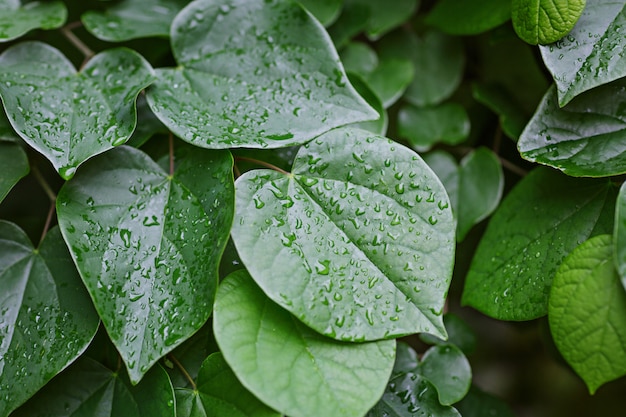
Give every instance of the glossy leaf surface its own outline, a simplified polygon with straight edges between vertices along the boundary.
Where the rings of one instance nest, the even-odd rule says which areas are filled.
[[[470,120],[463,106],[456,103],[445,103],[438,106],[421,108],[410,105],[405,106],[400,109],[398,116],[398,131],[401,136],[407,139],[412,146],[420,152],[429,150],[433,146],[438,143],[443,143],[453,145],[463,142],[468,137],[470,130]]]
[[[574,250],[562,263],[555,277],[550,295],[549,314],[550,329],[557,347],[566,360],[585,382],[592,394],[603,384],[626,374],[626,324],[623,319],[626,315],[626,294],[614,266],[612,240],[610,235],[601,235],[588,240]]]
[[[99,321],[87,294],[82,284],[58,229],[49,231],[39,249],[35,249],[25,233],[14,224],[0,220],[0,330],[0,416],[6,416],[25,401],[74,360],[86,349],[96,332]]]
[[[511,0],[511,14],[514,29],[520,38],[529,43],[534,45],[539,44],[548,44],[558,40],[570,32],[580,17],[585,7],[586,0]]]
[[[104,154],[86,164],[75,179],[65,184],[58,195],[57,208],[60,226],[83,279],[109,335],[126,364],[131,380],[135,384],[160,357],[169,352],[199,329],[209,316],[216,287],[219,260],[227,239],[232,219],[232,158],[226,153],[184,148],[176,155],[182,159],[171,177],[143,153],[131,147],[121,147]]]
[[[236,214],[232,234],[235,245],[250,274],[269,297],[318,332],[340,340],[360,341],[394,337],[417,332],[427,332],[446,338],[441,315],[450,280],[454,251],[454,223],[447,195],[439,180],[416,153],[387,139],[365,131],[346,128],[332,131],[301,148],[294,163],[292,175],[266,170],[249,171],[237,179]]]
[[[19,0],[0,0],[0,42],[6,42],[20,37],[33,29],[52,29],[60,27],[65,23],[67,16],[67,10],[63,2],[59,1],[43,2],[37,1],[25,3],[23,6]]]
[[[518,183],[503,201],[491,220],[474,256],[467,276],[462,300],[464,305],[469,305],[492,317],[502,320],[529,320],[546,315],[548,306],[548,296],[554,275],[564,258],[579,244],[591,236],[612,231],[615,192],[609,181],[571,178],[545,168],[535,170]]]
[[[613,256],[615,267],[622,281],[623,286],[626,290],[626,185],[622,184],[618,194],[615,212],[615,221],[613,233],[614,251]]]
[[[156,36],[169,37],[171,23],[176,15],[188,2],[187,0],[124,0],[114,4],[104,12],[94,11],[88,11],[81,16],[82,21],[88,31],[98,38],[106,41],[119,42],[137,38]]]
[[[446,33],[456,35],[472,35],[484,32],[494,28],[508,21],[511,17],[511,2],[508,0],[467,0],[459,2],[458,0],[441,0],[436,3],[427,16],[425,20],[429,25],[433,26]]]
[[[455,346],[450,344],[444,344],[431,347],[423,356],[420,363],[419,373],[432,383],[437,390],[439,401],[442,405],[451,405],[461,400],[467,393],[470,387],[472,376],[470,365],[467,359],[461,350]]]
[[[25,141],[48,159],[64,179],[71,178],[79,165],[89,158],[123,143],[131,136],[136,124],[135,100],[140,91],[153,81],[153,70],[144,58],[129,49],[108,50],[92,57],[79,74],[61,52],[45,44],[37,42],[28,42],[13,46],[0,55],[0,95],[12,125]]]
[[[554,43],[540,48],[543,61],[552,74],[558,90],[559,105],[564,106],[578,94],[622,77],[626,76],[626,56],[623,51],[626,47],[626,39],[621,30],[626,23],[626,4],[623,0],[612,2],[600,0],[588,0],[586,7],[576,25],[568,35]]]
[[[518,142],[518,149],[525,159],[554,167],[572,176],[584,176],[599,177],[616,175],[626,173],[626,114],[623,110],[626,105],[626,78],[597,88],[578,97],[562,109],[558,105],[556,89],[553,87],[546,93],[535,114],[527,125]]]
[[[30,170],[26,154],[22,148],[18,145],[13,143],[0,141],[0,171],[0,203],[13,187],[20,179],[28,174]]]
[[[356,122],[376,119],[378,115],[355,91],[349,83],[330,39],[322,26],[296,3],[275,0],[268,2],[261,0],[230,0],[220,6],[209,0],[196,0],[185,8],[175,19],[172,26],[172,49],[179,66],[174,69],[161,69],[157,71],[158,80],[148,91],[147,99],[152,110],[176,135],[197,146],[209,148],[247,147],[252,148],[273,148],[301,144],[335,127]]]
[[[395,340],[356,344],[340,342],[324,337],[306,327],[294,317],[267,298],[245,271],[241,270],[230,275],[219,285],[214,314],[214,328],[217,341],[225,358],[242,384],[265,403],[283,413],[295,417],[316,417],[326,415],[363,416],[382,394],[392,369],[395,355]]]

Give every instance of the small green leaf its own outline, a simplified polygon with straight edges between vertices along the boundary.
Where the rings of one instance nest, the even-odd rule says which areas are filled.
[[[177,156],[180,160],[172,177],[140,151],[129,147],[119,147],[88,162],[74,180],[67,182],[58,194],[57,204],[58,220],[75,262],[111,339],[117,348],[128,369],[131,381],[135,384],[159,358],[169,352],[199,329],[209,316],[217,282],[218,264],[229,233],[233,212],[232,158],[228,153],[182,148]]]
[[[572,31],[565,37],[555,43],[540,48],[544,63],[552,74],[557,87],[559,99],[559,104],[562,108],[573,98],[583,92],[617,79],[626,76],[626,55],[622,52],[626,47],[626,40],[621,29],[626,23],[626,6],[623,1],[613,2],[598,0],[589,0],[581,17]]]
[[[419,108],[411,105],[407,105],[401,108],[398,115],[398,131],[401,137],[406,138],[416,151],[424,152],[428,150],[436,144],[443,143],[451,145],[455,145],[461,143],[469,136],[470,128],[470,120],[463,106],[456,103],[446,103],[433,107],[427,107]]]
[[[414,69],[413,65],[409,60],[403,59],[383,59],[375,69],[364,77],[367,83],[378,96],[382,100],[384,108],[388,108],[396,102],[400,98],[412,81],[414,76]]]
[[[504,401],[499,398],[482,391],[474,386],[472,386],[468,394],[462,401],[455,405],[463,417],[483,417],[487,416],[492,417],[515,417],[515,415],[509,406]]]
[[[136,126],[135,100],[140,91],[153,81],[153,71],[148,62],[135,52],[124,48],[108,50],[93,57],[78,74],[71,63],[58,50],[39,42],[28,42],[13,46],[0,55],[0,94],[9,119],[19,135],[30,145],[52,162],[55,168],[65,180],[71,178],[79,165],[89,158],[127,141]]]
[[[181,11],[172,24],[172,47],[178,68],[157,70],[158,81],[148,90],[147,96],[150,107],[166,126],[183,139],[197,146],[208,148],[246,147],[251,148],[275,148],[301,144],[335,127],[356,122],[376,119],[378,115],[355,91],[348,81],[330,39],[322,26],[296,3],[276,0],[229,1],[221,5],[209,0],[196,0]]]
[[[365,30],[370,17],[370,13],[369,8],[359,3],[353,2],[346,2],[343,7],[341,13],[336,21],[329,27],[328,32],[337,48],[341,48],[347,44],[350,40],[361,32]]]
[[[515,96],[509,92],[504,86],[500,85],[486,84],[481,83],[472,85],[472,95],[474,99],[487,107],[499,116],[502,131],[509,137],[515,141],[520,137],[528,121],[530,115],[525,112]]]
[[[0,0],[0,43],[9,41],[20,37],[33,29],[54,29],[63,25],[67,18],[67,10],[65,4],[60,1],[44,2],[34,1],[21,5],[20,0]]]
[[[431,335],[425,334],[420,334],[419,339],[428,344],[435,345],[453,344],[463,351],[466,354],[470,354],[476,349],[477,341],[477,336],[471,327],[459,317],[452,313],[446,313],[444,316],[444,323],[449,337],[447,341],[444,341]]]
[[[267,170],[248,171],[236,181],[236,217],[231,235],[243,262],[257,283],[269,297],[318,332],[340,340],[355,341],[374,340],[421,332],[428,332],[446,338],[441,315],[450,279],[454,254],[454,223],[447,195],[439,180],[417,154],[397,143],[362,130],[345,128],[333,130],[302,147],[296,157],[291,175]]]
[[[188,2],[187,0],[125,0],[115,3],[104,12],[94,11],[88,11],[81,16],[82,21],[88,31],[99,39],[114,42],[120,42],[132,39],[158,36],[165,37],[169,36],[171,23],[176,15]]]
[[[601,235],[590,239],[579,246],[564,260],[556,274],[550,294],[549,315],[550,328],[556,345],[565,359],[585,382],[592,395],[603,384],[626,374],[626,324],[624,320],[626,316],[626,294],[614,267],[611,235]]]
[[[333,23],[337,18],[341,11],[343,0],[297,0],[326,27]]]
[[[350,417],[362,416],[381,396],[392,369],[395,353],[395,340],[359,344],[338,342],[315,333],[266,297],[244,270],[232,274],[221,283],[217,294],[214,315],[214,330],[217,341],[226,360],[243,385],[266,404],[285,414],[295,417],[341,416]]]
[[[441,0],[435,3],[435,4],[426,17],[425,22],[430,25],[446,33],[454,35],[472,35],[482,33],[501,25],[511,18],[511,0],[466,0],[462,1],[454,0]]]
[[[73,264],[57,227],[49,231],[39,249],[35,249],[24,232],[14,224],[0,220],[0,287],[2,291],[0,297],[0,416],[4,417],[24,402],[81,354],[87,347],[96,333],[99,321]]]
[[[597,177],[612,176],[626,173],[626,114],[623,109],[626,104],[626,78],[598,87],[579,96],[562,109],[558,105],[556,88],[552,87],[545,95],[536,112],[526,127],[518,142],[518,149],[525,159],[554,167],[571,176],[586,176]]]
[[[0,141],[0,171],[0,203],[4,199],[9,192],[18,181],[29,173],[30,169],[26,154],[22,148],[18,145],[13,143]]]
[[[580,17],[585,7],[586,0],[511,0],[511,15],[514,29],[520,38],[526,42],[533,45],[540,44],[548,44],[558,40],[570,32]]]
[[[425,378],[432,383],[437,390],[440,403],[443,405],[451,405],[461,400],[467,393],[470,387],[472,377],[470,364],[461,350],[456,346],[449,344],[444,344],[431,347],[423,356],[420,364],[419,373]]]
[[[347,0],[346,4],[357,4],[364,8],[368,9],[370,17],[366,25],[366,32],[368,37],[372,40],[376,40],[386,33],[399,26],[410,18],[417,9],[419,4],[419,0],[395,0],[391,2],[384,0]]]
[[[615,202],[615,192],[609,180],[599,180],[572,178],[546,168],[540,168],[531,172],[509,193],[493,216],[473,258],[466,280],[462,301],[464,305],[472,306],[489,316],[503,320],[530,320],[546,315],[548,307],[548,296],[554,275],[564,258],[579,244],[591,236],[612,231]]]
[[[372,72],[379,64],[378,57],[376,51],[367,44],[362,42],[351,42],[339,51],[342,64],[347,72],[353,72],[363,76]]]
[[[349,80],[361,97],[365,99],[369,105],[379,113],[379,118],[376,120],[356,123],[349,126],[352,127],[366,130],[378,135],[386,135],[388,124],[388,115],[380,99],[370,86],[360,75],[353,73],[348,73]]]
[[[619,191],[616,204],[615,213],[615,218],[613,234],[614,250],[613,258],[614,258],[615,267],[618,272],[625,290],[626,288],[626,186],[624,182]]]
[[[458,211],[458,207],[460,175],[459,172],[458,165],[455,158],[447,152],[439,150],[435,150],[428,153],[423,156],[424,160],[435,173],[441,181],[445,188],[449,197],[452,209],[454,214]]]

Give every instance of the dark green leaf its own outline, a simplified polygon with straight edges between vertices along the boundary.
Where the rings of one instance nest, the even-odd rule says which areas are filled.
[[[341,61],[346,71],[356,73],[363,76],[372,72],[379,64],[377,53],[368,44],[360,42],[351,42],[340,50]]]
[[[458,208],[458,201],[460,176],[457,162],[453,156],[441,150],[435,150],[424,155],[423,159],[435,173],[445,187],[451,203],[453,214],[457,212]]]
[[[413,79],[414,73],[414,69],[412,63],[408,60],[404,59],[385,59],[370,73],[364,77],[369,85],[382,101],[385,109],[394,104],[402,95]]]
[[[477,337],[472,328],[458,316],[452,313],[446,313],[444,316],[444,322],[448,335],[448,341],[444,341],[431,335],[425,334],[420,334],[420,339],[426,343],[435,345],[452,344],[456,346],[466,354],[472,353],[476,349]]]
[[[366,343],[352,343],[338,342],[315,333],[266,297],[244,270],[232,274],[221,283],[217,294],[214,315],[215,335],[224,357],[244,386],[265,403],[279,411],[292,417],[345,416],[362,416],[381,396],[392,369],[395,353],[395,340]]]
[[[62,1],[42,2],[36,1],[27,3],[21,6],[21,0],[0,0],[0,42],[6,42],[20,37],[30,31],[37,28],[46,29],[52,29],[57,28],[63,25],[67,18],[67,10]]]
[[[2,291],[0,297],[0,416],[4,417],[25,401],[74,360],[86,349],[96,332],[99,321],[87,294],[81,282],[57,227],[49,231],[39,249],[35,249],[24,232],[12,223],[0,220],[0,287]]]
[[[500,120],[500,125],[504,133],[513,140],[517,141],[528,121],[529,117],[522,108],[514,95],[509,93],[503,86],[486,84],[472,84],[472,94],[475,99],[486,106],[498,115]]]
[[[579,96],[562,109],[558,106],[556,88],[552,87],[546,94],[537,110],[519,139],[518,144],[519,151],[525,159],[554,167],[572,176],[587,176],[596,177],[611,176],[626,173],[626,113],[624,109],[626,105],[626,78],[598,87]]]
[[[348,73],[350,82],[361,96],[366,100],[368,104],[378,112],[379,116],[378,120],[356,123],[349,126],[366,130],[378,135],[386,135],[388,124],[388,115],[380,99],[375,92],[371,89],[369,84],[359,75],[354,73]]]
[[[370,13],[369,8],[361,4],[353,2],[348,3],[346,2],[339,17],[328,30],[329,33],[334,43],[338,49],[344,46],[356,35],[365,30],[370,17]]]
[[[158,133],[167,134],[169,131],[152,112],[149,107],[145,98],[145,95],[139,95],[137,99],[137,126],[129,140],[126,143],[127,146],[140,147],[153,136]]]
[[[559,104],[562,107],[578,94],[622,77],[626,76],[626,57],[623,52],[626,47],[626,40],[621,29],[626,23],[626,5],[623,1],[611,2],[600,0],[589,0],[581,17],[571,32],[565,37],[553,44],[540,47],[544,63],[552,74],[558,90]]]
[[[420,152],[424,152],[428,150],[437,143],[444,143],[452,145],[461,143],[468,137],[470,130],[470,123],[469,118],[463,106],[456,103],[446,103],[433,107],[427,107],[419,108],[411,105],[407,105],[401,108],[398,115],[398,131],[400,136],[407,139],[414,149]]]
[[[427,16],[425,20],[428,24],[433,26],[446,33],[456,35],[471,35],[481,33],[494,28],[504,23],[510,19],[511,15],[511,0],[466,0],[462,1],[454,0],[441,0],[436,3]]]
[[[27,157],[24,151],[19,145],[12,143],[0,141],[0,171],[0,203],[2,201],[17,182],[22,178],[28,174],[30,169]]]
[[[533,45],[540,44],[546,44],[554,42],[558,40],[570,32],[580,17],[585,7],[586,0],[511,0],[511,13],[513,25],[516,32],[521,39]]]
[[[492,417],[515,417],[515,415],[508,405],[500,399],[487,393],[482,391],[474,386],[472,386],[468,394],[462,401],[455,405],[463,417],[483,417],[487,416]]]
[[[144,58],[129,49],[108,50],[93,57],[78,74],[73,66],[61,52],[45,44],[37,42],[27,42],[11,47],[0,56],[0,95],[9,118],[20,136],[31,146],[48,158],[63,178],[70,179],[79,165],[89,158],[127,141],[136,125],[135,100],[140,91],[153,81],[153,70]]]
[[[179,66],[174,69],[161,69],[157,71],[158,80],[148,91],[147,97],[151,108],[166,126],[183,139],[197,146],[209,148],[226,148],[231,147],[274,148],[303,143],[335,127],[356,122],[375,119],[379,116],[355,91],[349,83],[330,39],[321,25],[296,3],[274,0],[270,1],[258,0],[240,2],[230,1],[218,6],[211,0],[195,0],[175,18],[172,27],[172,49]]]
[[[546,315],[548,306],[548,296],[554,275],[564,258],[579,244],[591,236],[612,231],[615,194],[610,181],[572,178],[546,168],[539,168],[530,173],[509,193],[493,216],[473,258],[466,280],[462,303],[471,306],[490,316],[503,320],[529,320]]]
[[[623,183],[618,194],[617,202],[616,203],[614,228],[613,232],[614,250],[613,254],[616,270],[618,271],[624,287],[626,290],[626,185]]]
[[[299,0],[299,2],[317,18],[324,26],[328,26],[334,22],[340,14],[343,0]]]
[[[0,141],[14,142],[19,139],[18,135],[16,134],[14,130],[11,126],[2,108],[0,108]]]
[[[470,365],[467,359],[461,350],[456,346],[449,344],[443,344],[431,347],[423,356],[420,364],[419,373],[425,378],[432,383],[437,390],[439,401],[442,405],[450,405],[459,401],[466,395],[470,387],[472,377]]]
[[[233,239],[243,262],[255,280],[269,297],[318,332],[340,340],[360,341],[394,337],[419,332],[427,332],[446,338],[441,316],[450,278],[454,254],[454,223],[447,195],[439,180],[416,153],[390,140],[365,131],[345,128],[332,131],[302,147],[295,160],[292,175],[266,170],[249,171],[237,180],[236,216],[232,232]]]
[[[370,16],[366,26],[366,33],[370,39],[375,40],[396,27],[407,21],[416,10],[419,4],[419,0],[395,0],[391,2],[384,0],[347,0],[347,4],[357,4],[364,8],[368,9]]]
[[[209,316],[217,282],[218,264],[229,233],[233,212],[232,159],[228,153],[184,148],[177,156],[180,160],[172,177],[141,152],[130,147],[120,147],[88,162],[73,181],[67,182],[59,192],[57,203],[59,223],[72,255],[109,335],[126,363],[132,382],[136,383],[159,358],[173,349],[200,328]]]
[[[170,26],[175,16],[188,2],[187,0],[124,0],[114,4],[104,12],[88,11],[81,16],[82,21],[88,31],[98,38],[106,41],[119,42],[131,39],[156,36],[167,37],[170,32]]]
[[[550,295],[549,310],[550,329],[557,347],[566,360],[585,382],[592,394],[603,384],[626,374],[626,300],[626,296],[613,262],[613,245],[610,235],[601,235],[588,240],[575,249],[562,263],[555,277]]]

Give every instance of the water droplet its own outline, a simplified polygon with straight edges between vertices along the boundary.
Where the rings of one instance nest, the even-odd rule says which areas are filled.
[[[315,269],[318,274],[323,275],[328,275],[330,271],[330,260],[321,260],[323,261],[318,261],[315,266]]]

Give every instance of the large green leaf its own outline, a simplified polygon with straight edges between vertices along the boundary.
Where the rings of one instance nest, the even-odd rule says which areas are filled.
[[[241,270],[232,274],[221,283],[217,294],[214,315],[214,330],[217,341],[226,360],[243,385],[265,403],[283,413],[293,417],[341,416],[345,417],[362,416],[382,395],[393,366],[395,354],[395,340],[366,343],[354,343],[338,342],[315,333],[266,297],[245,271]]]
[[[93,57],[79,73],[61,52],[41,42],[28,42],[19,44],[5,51],[0,57],[0,95],[11,123],[21,137],[31,146],[48,158],[63,178],[70,179],[79,165],[89,158],[123,143],[131,136],[136,124],[135,100],[140,91],[153,81],[153,71],[148,62],[135,52],[128,49],[107,50]]]
[[[107,41],[119,42],[131,39],[155,36],[168,36],[170,32],[170,26],[175,16],[188,2],[187,0],[124,0],[114,4],[104,12],[88,11],[81,16],[82,21],[88,31],[100,39]]]
[[[579,244],[591,236],[612,231],[615,200],[615,191],[609,181],[588,179],[571,178],[546,168],[539,168],[530,173],[509,193],[493,216],[473,258],[466,280],[462,303],[471,306],[490,316],[503,320],[529,320],[546,315],[548,307],[548,296],[554,275],[564,258]]]
[[[30,169],[26,154],[22,148],[18,145],[13,143],[0,141],[0,171],[0,203],[13,187],[20,179],[28,174]]]
[[[626,186],[624,182],[619,191],[619,192],[616,204],[614,228],[613,232],[614,250],[613,256],[617,272],[618,271],[624,287],[626,290]]]
[[[184,148],[178,154],[179,162],[173,175],[169,175],[141,151],[128,147],[119,147],[88,162],[74,180],[67,182],[59,192],[57,206],[59,221],[64,237],[108,333],[127,366],[131,380],[135,384],[159,358],[173,349],[200,328],[209,316],[217,283],[218,264],[230,230],[233,209],[232,158],[228,153]]]
[[[556,345],[565,359],[586,383],[592,395],[602,384],[626,374],[626,300],[626,295],[612,261],[613,247],[610,235],[601,235],[588,240],[574,250],[562,263],[555,277],[550,294],[549,315],[550,328]]]
[[[585,7],[586,0],[511,0],[511,14],[514,29],[520,38],[529,43],[534,45],[539,44],[546,44],[554,42],[558,40],[570,32],[580,17]]]
[[[398,133],[404,138],[406,138],[413,147],[420,152],[424,152],[428,150],[436,144],[441,143],[453,145],[461,143],[469,136],[470,130],[470,121],[464,107],[459,104],[449,102],[437,106],[429,107],[416,107],[412,105],[403,106],[398,113]]]
[[[355,122],[377,119],[378,115],[355,91],[349,83],[330,39],[321,25],[296,3],[282,0],[230,0],[219,5],[211,0],[196,0],[185,8],[175,19],[172,26],[172,48],[179,67],[157,70],[158,81],[148,90],[147,100],[155,114],[179,137],[197,146],[209,148],[226,148],[231,147],[274,148],[303,143],[335,127]]]
[[[425,20],[428,24],[433,26],[448,34],[461,35],[471,35],[485,32],[502,24],[509,20],[511,16],[511,0],[466,0],[462,1],[454,0],[439,0],[434,6],[427,15]]]
[[[0,0],[0,42],[6,42],[20,37],[30,31],[37,28],[46,29],[52,29],[57,28],[63,25],[67,18],[67,10],[63,2],[59,1],[46,2],[32,1],[22,5],[20,0]]]
[[[338,17],[341,11],[343,0],[297,0],[308,10],[325,26],[332,24]]]
[[[345,128],[332,131],[301,148],[296,158],[291,175],[265,170],[248,171],[236,181],[236,216],[232,232],[233,239],[242,260],[257,283],[270,298],[320,333],[341,340],[357,341],[390,338],[418,332],[427,332],[446,338],[441,315],[450,280],[454,255],[454,223],[448,197],[439,180],[416,153],[390,140],[365,131]]]
[[[267,407],[243,387],[224,359],[222,353],[215,353],[207,357],[203,363],[198,376],[197,386],[196,390],[180,389],[176,391],[177,405],[177,417],[278,417],[282,415]]]
[[[535,114],[527,125],[518,142],[518,149],[525,159],[558,168],[570,176],[590,176],[594,177],[611,176],[626,173],[626,114],[624,110],[626,103],[626,79],[622,79],[599,87],[579,96],[563,108],[558,107],[556,88],[552,87],[545,95]]]
[[[626,23],[626,4],[623,0],[612,2],[600,0],[589,0],[582,15],[571,32],[565,37],[555,43],[540,48],[544,63],[552,74],[557,86],[560,106],[564,106],[577,95],[585,91],[617,79],[626,76],[626,57],[622,51],[626,48],[626,38],[623,34],[622,29]]]
[[[120,417],[176,417],[173,389],[166,372],[159,366],[150,371],[139,385],[131,386],[128,380],[118,372],[113,372],[92,359],[85,357],[80,359],[68,369],[53,380],[15,413],[11,417],[65,417],[69,416],[80,417]]]
[[[69,255],[58,228],[50,230],[39,248],[35,249],[24,232],[14,224],[0,220],[0,319],[0,416],[4,417],[25,401],[74,360],[86,349],[96,332],[99,321]]]

